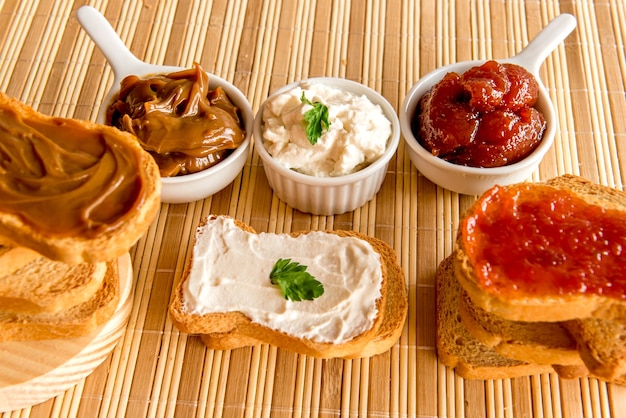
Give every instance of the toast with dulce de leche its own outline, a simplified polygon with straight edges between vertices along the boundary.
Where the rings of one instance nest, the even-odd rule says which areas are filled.
[[[135,137],[118,129],[82,120],[62,118],[45,115],[0,92],[0,244],[10,247],[27,247],[51,259],[71,264],[107,261],[122,255],[137,241],[154,219],[160,206],[160,177],[158,168],[152,157],[140,147]]]
[[[153,221],[160,206],[160,178],[158,168],[152,157],[139,146],[135,137],[113,128],[81,120],[47,116],[0,92],[0,342],[76,337],[90,333],[112,318],[120,298],[119,257],[125,256]]]

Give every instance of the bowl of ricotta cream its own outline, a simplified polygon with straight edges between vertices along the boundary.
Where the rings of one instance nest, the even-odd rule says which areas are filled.
[[[266,99],[257,112],[253,127],[254,146],[262,162],[270,186],[279,198],[295,209],[316,215],[333,215],[352,211],[362,206],[374,197],[382,185],[389,162],[397,150],[400,137],[400,126],[395,110],[385,98],[374,90],[364,85],[347,79],[328,77],[317,77],[291,83],[274,92]]]

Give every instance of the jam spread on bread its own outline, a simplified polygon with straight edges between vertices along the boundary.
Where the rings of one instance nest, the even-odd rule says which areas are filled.
[[[544,117],[534,106],[538,98],[539,86],[533,75],[522,67],[512,64],[500,64],[494,61],[489,61],[481,65],[470,69],[461,75],[452,72],[445,75],[443,79],[424,95],[420,101],[414,122],[414,131],[420,143],[434,155],[456,164],[475,167],[496,167],[515,163],[531,153],[541,141],[546,125]]]
[[[140,147],[130,147],[114,135],[107,135],[106,130],[117,133],[110,128],[99,131],[87,129],[80,121],[60,118],[34,118],[23,114],[3,102],[0,106],[0,211],[18,215],[22,220],[45,234],[61,236],[79,235],[91,237],[120,225],[145,200],[145,171],[141,166],[144,156]]]
[[[159,167],[162,178],[198,172],[217,164],[244,141],[245,135],[239,115],[239,111],[221,87],[209,90],[208,74],[196,63],[193,68],[167,74],[158,74],[143,78],[132,75],[122,79],[120,90],[107,110],[106,123],[133,134],[138,138],[141,146],[153,156]]]
[[[466,253],[475,268],[475,275],[479,285],[493,293],[509,296],[595,294],[621,299],[626,299],[626,224],[622,215],[615,210],[592,204],[565,190],[537,184],[521,184],[504,188],[496,186],[484,194],[477,203],[472,214],[464,219],[460,229],[460,238]]]

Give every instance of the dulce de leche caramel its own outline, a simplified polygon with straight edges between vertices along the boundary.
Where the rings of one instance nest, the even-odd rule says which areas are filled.
[[[45,235],[92,237],[106,231],[114,230],[125,221],[146,198],[146,185],[149,180],[142,166],[146,160],[145,152],[128,138],[124,139],[113,129],[76,120],[43,116],[24,105],[2,100],[0,104],[0,212],[16,215],[25,223]]]
[[[132,75],[122,79],[120,90],[107,110],[106,123],[133,134],[137,137],[142,147],[154,157],[160,169],[161,177],[167,177],[195,173],[217,164],[244,141],[245,135],[239,115],[239,110],[231,101],[221,87],[210,90],[208,76],[196,62],[193,68],[167,74],[158,74],[143,78]]]

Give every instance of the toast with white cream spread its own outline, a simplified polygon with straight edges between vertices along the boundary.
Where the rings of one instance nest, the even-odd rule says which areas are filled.
[[[245,224],[226,216],[209,216],[198,226],[193,252],[182,278],[174,293],[169,312],[174,324],[183,332],[202,335],[203,341],[212,348],[229,349],[266,342],[295,352],[321,358],[348,358],[367,357],[387,351],[399,338],[407,315],[408,303],[405,280],[393,249],[383,241],[351,231],[314,231],[286,234],[258,233]],[[323,288],[323,293],[309,300],[290,300],[281,290],[280,285],[273,284],[270,276],[279,258],[300,264]]]

